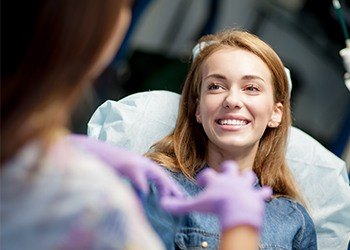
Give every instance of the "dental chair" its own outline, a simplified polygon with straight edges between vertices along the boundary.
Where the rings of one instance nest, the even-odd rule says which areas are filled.
[[[335,249],[344,250],[348,248],[350,236],[350,188],[345,162],[329,151],[308,134],[295,127],[291,127],[286,157],[290,168],[305,198],[310,213],[314,220],[318,239],[318,248],[322,250],[327,249]],[[118,101],[108,100],[98,107],[92,116],[88,124],[87,135],[140,154],[145,153],[151,145],[162,138],[173,130],[176,121],[180,95],[169,91],[160,90],[154,91],[142,92],[130,95]]]

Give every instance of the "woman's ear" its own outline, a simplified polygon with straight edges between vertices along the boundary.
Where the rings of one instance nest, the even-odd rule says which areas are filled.
[[[278,127],[282,119],[283,113],[283,104],[279,102],[280,103],[276,103],[271,117],[269,122],[268,123],[268,127],[273,128],[274,128]]]

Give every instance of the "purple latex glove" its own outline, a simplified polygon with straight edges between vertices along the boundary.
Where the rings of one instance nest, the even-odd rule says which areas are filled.
[[[222,173],[218,173],[212,169],[206,169],[201,172],[196,180],[198,184],[204,187],[204,191],[197,196],[186,200],[182,199],[165,198],[160,202],[164,209],[175,214],[181,214],[195,211],[199,212],[212,213],[216,214],[219,218],[222,231],[241,225],[249,225],[260,230],[263,221],[265,205],[264,200],[270,198],[273,191],[268,187],[263,187],[260,189],[256,189],[252,186],[256,179],[255,175],[251,170],[240,175],[237,165],[232,161],[227,161],[222,164]]]
[[[149,187],[147,180],[151,180],[155,182],[159,190],[161,197],[167,196],[171,196],[179,198],[183,198],[183,194],[179,188],[160,166],[148,158],[136,154],[126,150],[98,140],[93,138],[90,138],[84,135],[70,135],[65,138],[76,146],[97,156],[101,160],[118,172],[119,174],[128,178],[139,189],[144,193],[148,193]]]

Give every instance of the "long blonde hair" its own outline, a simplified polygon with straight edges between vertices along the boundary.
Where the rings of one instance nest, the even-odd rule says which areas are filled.
[[[302,199],[287,165],[285,157],[288,133],[291,123],[291,119],[290,104],[288,86],[288,79],[283,64],[278,56],[271,47],[256,36],[245,31],[239,30],[229,30],[213,35],[208,35],[201,38],[198,42],[207,42],[207,46],[203,48],[193,61],[183,87],[179,108],[179,112],[177,122],[173,132],[152,146],[151,150],[145,155],[174,171],[179,171],[192,180],[196,172],[202,168],[206,161],[206,147],[208,142],[208,138],[200,124],[196,122],[195,116],[197,101],[200,97],[201,81],[201,77],[200,67],[203,61],[216,51],[220,50],[224,47],[228,47],[244,49],[253,53],[263,60],[271,71],[275,103],[279,102],[283,104],[283,116],[280,125],[276,128],[267,128],[261,138],[255,159],[253,169],[259,179],[261,185],[269,185],[274,191],[274,195],[291,197],[302,202]]]

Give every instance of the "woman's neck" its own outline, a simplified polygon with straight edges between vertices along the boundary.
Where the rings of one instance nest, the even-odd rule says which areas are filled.
[[[222,162],[223,162],[227,160],[232,160],[236,162],[241,170],[252,170],[258,146],[259,145],[257,145],[253,147],[248,149],[247,148],[239,150],[227,151],[221,150],[216,147],[208,147],[207,156],[207,161],[210,167],[218,171],[220,171]]]

